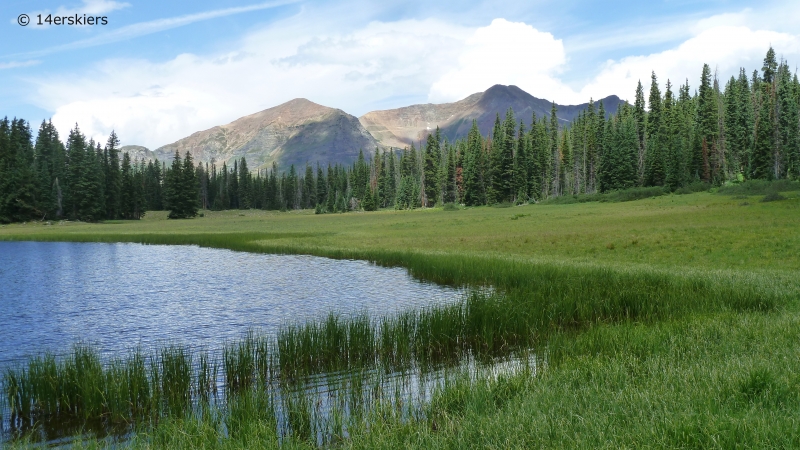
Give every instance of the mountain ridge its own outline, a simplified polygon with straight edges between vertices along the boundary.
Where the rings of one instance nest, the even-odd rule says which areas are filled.
[[[473,94],[457,102],[440,104],[421,104],[387,110],[369,112],[358,118],[364,128],[371,132],[380,142],[395,147],[402,147],[424,140],[429,132],[439,126],[442,135],[452,140],[466,136],[472,124],[473,119],[478,122],[478,127],[482,134],[486,135],[492,130],[497,113],[502,119],[510,106],[514,111],[516,118],[529,126],[532,115],[535,111],[538,118],[549,115],[553,102],[532,96],[516,86],[494,85],[485,91]],[[588,103],[577,105],[556,105],[558,122],[565,124],[572,122],[580,112],[588,109]],[[602,99],[607,113],[614,112],[623,101],[616,96],[612,95]],[[425,127],[420,126],[424,121]]]
[[[495,85],[484,91],[473,94],[456,102],[436,104],[418,104],[387,110],[371,111],[357,118],[339,109],[324,106],[303,98],[297,98],[276,106],[237,119],[229,123],[202,130],[152,151],[142,146],[124,146],[123,151],[130,149],[132,158],[156,159],[170,164],[176,151],[182,156],[188,151],[196,162],[232,166],[233,162],[245,157],[249,170],[269,168],[274,162],[282,172],[292,165],[299,167],[306,164],[349,164],[356,160],[361,149],[368,154],[376,148],[401,148],[423,141],[438,125],[443,136],[452,141],[467,135],[473,120],[477,121],[481,133],[486,135],[491,131],[497,114],[504,116],[509,107],[513,110],[517,119],[528,125],[534,112],[540,117],[549,115],[552,102],[532,96],[516,86]],[[585,103],[578,105],[556,105],[560,124],[568,124],[589,106]],[[602,99],[607,112],[612,112],[623,102],[616,95]]]

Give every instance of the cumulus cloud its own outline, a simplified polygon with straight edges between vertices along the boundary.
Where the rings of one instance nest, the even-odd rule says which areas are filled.
[[[650,82],[651,72],[655,72],[662,88],[669,78],[675,86],[685,82],[688,77],[690,86],[697,87],[703,64],[709,64],[712,70],[717,70],[723,84],[729,76],[738,73],[740,67],[746,68],[749,74],[753,70],[761,68],[763,59],[770,44],[781,55],[792,61],[800,61],[800,37],[786,33],[763,30],[753,30],[745,26],[736,26],[713,24],[709,26],[703,26],[698,34],[672,49],[648,55],[627,57],[617,61],[608,61],[597,76],[580,91],[584,98],[592,97],[599,98],[614,94],[632,100],[634,95],[637,82],[641,80],[646,90]]]
[[[436,20],[373,22],[351,33],[323,33],[309,38],[306,28],[296,26],[300,19],[294,19],[247,35],[228,52],[205,55],[184,54],[164,63],[125,59],[108,60],[82,73],[42,77],[36,80],[39,107],[55,111],[52,120],[63,134],[77,122],[84,133],[102,141],[113,128],[124,142],[143,145],[153,148],[170,143],[193,132],[229,122],[241,116],[271,107],[298,97],[303,97],[324,105],[340,108],[352,114],[369,112],[376,101],[397,96],[415,95],[423,101],[432,82],[440,77],[450,55],[460,49],[472,30]]]
[[[430,88],[429,99],[435,102],[458,100],[476,92],[482,91],[495,84],[515,84],[535,96],[550,98],[565,98],[572,97],[574,93],[557,78],[567,59],[562,41],[555,38],[552,34],[540,31],[524,23],[510,22],[504,19],[495,19],[489,26],[479,28],[467,39],[454,67],[437,80]]]
[[[791,33],[757,29],[749,23],[747,11],[734,17],[718,17],[688,25],[691,36],[668,50],[607,61],[586,78],[590,81],[574,89],[562,81],[569,72],[569,56],[560,38],[526,24],[498,19],[483,27],[468,27],[434,19],[375,22],[350,27],[331,23],[323,17],[309,17],[307,11],[248,33],[225,50],[208,54],[183,54],[162,63],[131,59],[106,60],[76,73],[44,74],[36,79],[36,106],[54,112],[53,119],[63,136],[77,121],[85,133],[102,142],[113,128],[124,142],[157,148],[193,133],[301,97],[357,115],[373,110],[404,106],[412,103],[454,101],[497,84],[513,84],[538,97],[564,104],[576,104],[613,95],[632,100],[638,79],[648,86],[651,71],[655,71],[662,85],[670,78],[675,86],[687,79],[695,88],[703,63],[707,63],[725,79],[743,66],[750,71],[759,67],[769,45],[792,62],[800,61],[800,37]]]

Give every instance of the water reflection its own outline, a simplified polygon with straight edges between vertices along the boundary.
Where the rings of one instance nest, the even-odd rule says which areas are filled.
[[[416,281],[404,269],[379,267],[363,261],[334,260],[308,256],[262,255],[196,247],[128,244],[31,242],[0,242],[0,335],[0,368],[45,350],[64,354],[76,340],[93,344],[105,355],[119,354],[137,346],[147,349],[169,342],[217,350],[224,342],[240,338],[250,328],[270,333],[282,324],[322,318],[332,311],[344,314],[364,312],[372,316],[383,316],[400,310],[453,301],[462,294],[460,290]]]

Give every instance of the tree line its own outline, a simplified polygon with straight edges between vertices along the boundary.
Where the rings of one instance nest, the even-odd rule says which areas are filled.
[[[404,149],[377,150],[367,157],[362,150],[354,164],[281,169],[276,166],[251,172],[244,158],[221,164],[194,164],[188,151],[182,159],[177,152],[170,166],[158,161],[132,160],[127,153],[120,155],[120,143],[114,131],[103,146],[85,137],[76,125],[63,145],[51,122],[42,122],[34,143],[29,125],[23,119],[0,120],[0,222],[66,218],[75,220],[140,219],[147,210],[169,210],[172,218],[194,217],[200,209],[314,209],[319,213],[386,208],[408,209],[456,202],[470,206],[504,203],[536,202],[552,197],[619,190],[635,187],[661,186],[672,191],[691,184],[718,185],[750,179],[800,179],[800,83],[785,61],[778,61],[771,47],[760,70],[748,76],[743,68],[723,85],[707,64],[703,66],[698,88],[692,93],[688,80],[676,89],[668,79],[663,93],[653,72],[648,98],[640,81],[632,104],[626,102],[609,115],[601,102],[592,103],[571,124],[560,124],[555,103],[549,115],[519,120],[510,108],[502,119],[498,113],[493,129],[484,137],[474,120],[467,137],[450,142],[436,128],[418,148],[413,144]]]

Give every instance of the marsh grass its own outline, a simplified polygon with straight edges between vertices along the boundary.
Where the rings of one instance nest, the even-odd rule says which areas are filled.
[[[412,273],[425,273],[425,278],[456,285],[477,280],[500,288],[488,289],[474,288],[462,301],[381,318],[371,318],[363,314],[346,317],[331,314],[322,320],[285,325],[274,337],[249,333],[240,340],[226,344],[222,353],[222,369],[228,398],[257,386],[264,389],[276,380],[290,385],[300,383],[309,376],[335,372],[357,373],[366,370],[388,373],[417,368],[428,372],[459,364],[467,356],[487,361],[529,348],[541,349],[551,336],[566,332],[578,332],[602,324],[674,320],[697,314],[770,311],[787,302],[787,293],[725,278],[675,276],[639,270],[620,271],[596,267],[529,265],[478,257],[453,257],[448,255],[408,256],[403,258]],[[122,359],[113,359],[104,365],[95,349],[80,345],[64,360],[48,355],[32,358],[26,366],[6,371],[3,386],[14,426],[25,430],[38,421],[56,418],[108,424],[132,424],[165,417],[179,417],[216,394],[217,368],[206,353],[194,354],[185,347],[169,346],[145,359],[139,350]],[[296,395],[286,404],[293,436],[306,441],[312,432],[304,425],[314,410]],[[350,399],[350,413],[364,414],[363,402],[354,397]],[[361,393],[363,377],[354,377],[349,392]],[[385,253],[378,259],[385,263],[396,263],[397,254]],[[546,358],[558,361],[558,351],[551,348]]]

